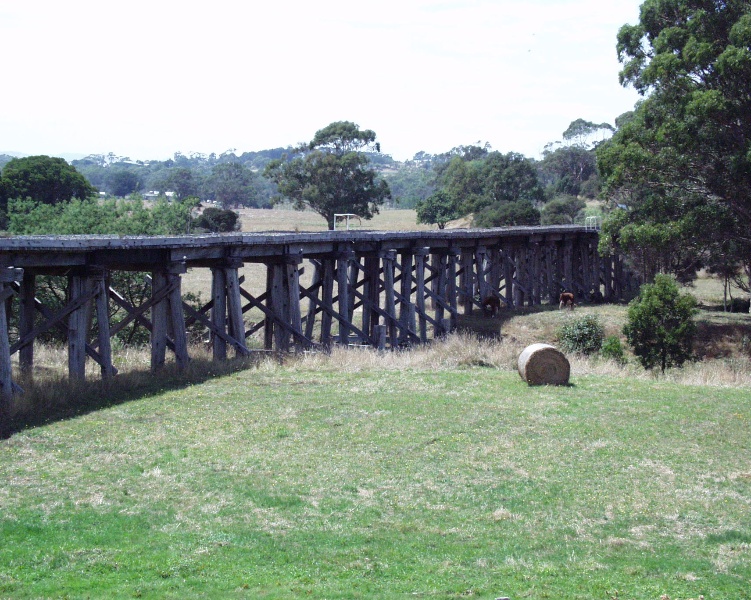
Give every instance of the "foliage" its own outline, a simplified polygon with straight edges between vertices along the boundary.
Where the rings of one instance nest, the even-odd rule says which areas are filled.
[[[230,232],[239,230],[241,225],[239,213],[231,210],[212,207],[208,207],[195,219],[194,223],[195,229],[213,233]]]
[[[541,211],[541,219],[540,221],[542,225],[553,225],[574,224],[577,218],[581,216],[586,207],[585,201],[574,196],[559,196],[545,204]]]
[[[335,213],[351,213],[369,220],[387,198],[391,198],[389,187],[385,180],[379,177],[363,150],[372,149],[380,153],[380,146],[375,141],[375,133],[371,130],[360,130],[358,125],[350,122],[335,122],[318,131],[310,143],[299,148],[296,156],[292,158],[286,157],[269,162],[264,172],[265,176],[275,182],[282,197],[290,199],[297,210],[311,209],[326,219],[329,229],[334,229]]]
[[[142,186],[142,182],[137,173],[129,169],[118,168],[109,170],[105,179],[106,187],[107,191],[111,194],[118,197],[125,197],[140,190]]]
[[[629,208],[628,215],[618,215],[619,223],[611,225],[611,235],[629,225],[649,227],[633,238],[632,252],[641,236],[649,254],[657,247],[650,240],[661,239],[669,248],[681,250],[681,257],[662,257],[665,263],[677,263],[677,270],[664,263],[660,270],[680,274],[680,269],[695,268],[714,251],[713,246],[729,238],[737,242],[737,261],[746,264],[751,260],[751,239],[747,234],[751,221],[751,96],[747,91],[751,75],[751,6],[747,1],[701,2],[694,0],[648,0],[641,5],[639,24],[622,26],[618,34],[617,49],[623,68],[620,74],[621,84],[634,86],[645,97],[630,114],[618,119],[619,127],[613,138],[598,149],[598,163],[611,204],[626,204]],[[669,214],[660,216],[660,205],[669,205]],[[667,223],[678,216],[676,227]]]
[[[617,363],[622,364],[626,364],[626,359],[623,346],[619,337],[615,335],[604,337],[600,351],[601,356],[606,359],[612,360]]]
[[[486,207],[474,216],[473,225],[480,227],[525,226],[535,226],[540,224],[540,211],[533,206],[529,201],[522,200],[513,202],[498,202]]]
[[[447,223],[462,216],[458,206],[446,192],[442,191],[437,191],[426,199],[417,203],[416,208],[417,223],[433,224],[437,224],[439,229],[444,229]]]
[[[535,205],[544,201],[544,191],[539,182],[536,169],[532,161],[517,153],[502,154],[478,147],[478,151],[470,151],[453,155],[449,163],[440,163],[436,169],[438,189],[447,196],[447,204],[456,208],[457,216],[474,213],[474,225],[481,227],[493,227],[507,225],[522,225],[539,224],[540,214]]]
[[[696,325],[693,318],[697,311],[695,298],[688,294],[680,295],[676,281],[671,276],[659,274],[655,278],[654,284],[645,284],[641,287],[639,296],[629,304],[627,323],[624,327],[623,332],[645,369],[651,369],[659,365],[663,374],[668,367],[680,366],[691,357],[693,341],[696,331]]]
[[[563,139],[576,147],[585,148],[592,145],[591,141],[592,137],[605,132],[614,132],[613,126],[608,123],[602,123],[598,124],[579,118],[572,122],[562,134]]]
[[[249,169],[237,161],[215,165],[204,185],[205,194],[207,198],[215,200],[225,209],[242,206],[256,206],[254,182],[255,174]]]
[[[604,327],[597,316],[598,315],[588,314],[581,317],[570,320],[561,327],[557,333],[557,339],[563,351],[579,353],[586,355],[590,355],[599,352],[602,347],[604,338]]]
[[[575,196],[584,195],[593,198],[599,185],[599,180],[596,169],[596,157],[594,151],[573,145],[560,147],[553,151],[546,150],[542,159],[537,165],[541,181],[550,195],[562,194]]]
[[[416,168],[407,165],[391,173],[384,173],[383,177],[388,184],[391,191],[394,203],[400,208],[409,209],[415,208],[418,202],[423,201],[435,191],[434,177],[431,171],[425,168]]]
[[[49,234],[67,235],[80,234],[155,235],[166,235],[190,232],[192,225],[192,212],[197,202],[195,198],[189,198],[181,202],[168,202],[164,197],[156,201],[151,208],[147,207],[141,198],[123,199],[109,199],[101,202],[94,198],[89,198],[84,200],[73,200],[65,204],[51,205],[29,200],[12,200],[8,205],[9,233],[20,235]]]
[[[29,198],[40,203],[52,205],[69,201],[74,198],[85,199],[96,193],[96,189],[88,183],[85,177],[63,159],[41,155],[22,158],[16,158],[9,161],[3,168],[1,177],[2,181],[0,203],[0,208],[5,209],[9,200],[14,199],[25,199]]]

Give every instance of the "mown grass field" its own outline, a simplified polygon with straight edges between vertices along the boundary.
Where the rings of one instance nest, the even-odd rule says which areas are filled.
[[[290,367],[272,362],[185,388],[157,392],[71,419],[20,432],[0,444],[0,597],[17,598],[499,598],[746,598],[751,598],[751,409],[748,388],[690,386],[664,381],[576,373],[569,388],[529,388],[511,370],[462,364],[441,368],[403,363],[368,352],[359,360],[303,358]]]

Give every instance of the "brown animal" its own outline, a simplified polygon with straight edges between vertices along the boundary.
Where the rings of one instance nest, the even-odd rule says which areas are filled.
[[[494,296],[487,296],[482,302],[482,306],[485,311],[490,313],[491,317],[494,317],[499,314],[501,305],[499,297]]]
[[[562,292],[559,299],[560,300],[559,305],[559,310],[564,308],[564,306],[568,307],[569,309],[573,311],[575,304],[575,298],[573,293],[569,292]]]

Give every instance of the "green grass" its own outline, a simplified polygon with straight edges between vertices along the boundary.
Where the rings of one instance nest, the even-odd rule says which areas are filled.
[[[528,388],[515,373],[489,368],[340,370],[301,363],[292,368],[270,364],[19,433],[0,443],[0,598],[305,598],[661,598],[751,598],[751,412],[748,389],[716,388],[593,375],[575,377],[570,388]]]

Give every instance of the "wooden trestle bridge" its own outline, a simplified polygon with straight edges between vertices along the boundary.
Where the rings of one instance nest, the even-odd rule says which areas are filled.
[[[17,372],[28,375],[33,371],[35,339],[53,328],[62,331],[67,341],[70,379],[84,379],[87,356],[98,364],[104,378],[114,375],[110,338],[134,321],[150,330],[152,370],[160,369],[170,349],[179,368],[190,361],[186,328],[200,322],[210,334],[214,359],[250,353],[248,338],[262,329],[264,350],[285,351],[342,344],[369,345],[384,348],[423,343],[455,328],[458,315],[481,309],[481,300],[494,295],[508,308],[555,302],[564,288],[585,299],[593,292],[607,301],[616,301],[632,295],[635,283],[617,255],[604,259],[597,254],[598,232],[579,226],[441,230],[409,232],[337,231],[317,233],[248,233],[163,237],[80,236],[40,236],[0,238],[0,388],[0,416],[17,387],[12,378],[17,353]],[[181,278],[190,268],[211,270],[211,298],[199,309],[182,301]],[[119,271],[142,272],[150,276],[151,294],[137,307],[112,285],[112,274]],[[66,276],[67,291],[63,308],[45,306],[36,293],[40,276]],[[256,263],[254,281],[243,281],[241,267]],[[254,308],[262,321],[247,326],[243,314]],[[113,324],[110,317],[114,306],[125,310],[126,317]],[[95,340],[89,336],[94,318],[97,324]]]

